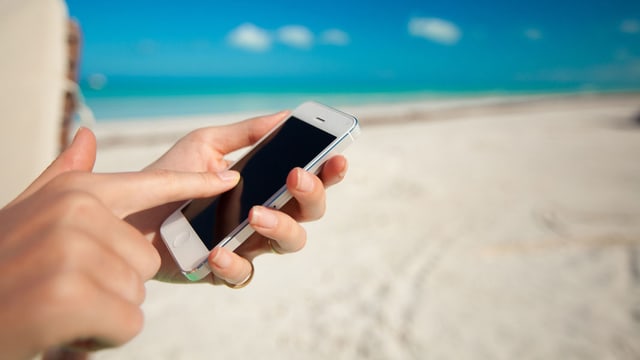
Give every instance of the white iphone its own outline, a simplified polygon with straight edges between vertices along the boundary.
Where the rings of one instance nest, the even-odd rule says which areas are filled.
[[[229,168],[240,172],[241,178],[239,184],[231,190],[212,198],[194,199],[184,204],[164,221],[160,230],[164,242],[183,273],[189,280],[196,281],[210,273],[207,258],[210,251],[217,247],[223,247],[233,251],[255,232],[250,226],[247,219],[249,211],[255,204],[279,209],[292,198],[285,186],[288,173],[295,167],[300,167],[315,174],[319,173],[324,162],[333,155],[341,152],[352,142],[359,132],[358,120],[353,116],[315,102],[306,102],[295,109],[288,118],[283,121],[265,136],[244,156]]]

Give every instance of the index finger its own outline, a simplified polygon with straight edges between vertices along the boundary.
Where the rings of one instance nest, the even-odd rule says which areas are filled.
[[[230,189],[238,183],[240,177],[239,172],[228,170],[219,173],[199,172],[178,172],[166,170],[154,170],[142,172],[103,174],[75,173],[67,176],[76,176],[67,185],[64,180],[60,180],[64,186],[86,191],[95,196],[118,217],[123,218],[133,213],[168,203],[190,199],[214,196]]]

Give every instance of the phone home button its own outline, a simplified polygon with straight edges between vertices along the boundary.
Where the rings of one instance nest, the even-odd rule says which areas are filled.
[[[190,237],[190,232],[188,231],[184,231],[178,234],[177,234],[172,243],[172,247],[177,248],[182,246],[187,243]]]

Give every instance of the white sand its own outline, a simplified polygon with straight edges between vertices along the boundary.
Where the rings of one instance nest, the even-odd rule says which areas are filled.
[[[148,283],[145,330],[124,348],[97,353],[97,359],[619,359],[640,359],[640,124],[631,119],[640,115],[640,94],[620,96],[592,96],[462,102],[450,107],[431,103],[345,109],[362,117],[363,135],[347,152],[351,167],[345,182],[329,191],[329,211],[321,221],[308,225],[309,243],[301,253],[285,256],[264,256],[256,259],[256,274],[251,286],[237,292],[223,287]],[[102,146],[96,170],[137,170],[167,149],[171,141],[200,123],[227,121],[229,117],[176,122],[159,122],[150,127],[123,129],[128,138],[105,126],[97,129]]]

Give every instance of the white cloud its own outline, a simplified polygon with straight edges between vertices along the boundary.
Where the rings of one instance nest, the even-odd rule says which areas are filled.
[[[635,34],[640,33],[640,21],[633,19],[630,19],[626,20],[621,23],[619,28],[621,32],[629,34]]]
[[[232,30],[228,37],[230,44],[236,47],[251,51],[260,52],[266,51],[271,47],[272,41],[271,37],[267,31],[250,23],[245,23]]]
[[[350,43],[350,39],[349,35],[345,32],[339,29],[328,29],[321,34],[320,37],[322,43],[330,45],[342,46],[346,46]]]
[[[530,29],[526,29],[524,33],[525,37],[531,40],[538,40],[542,39],[543,35],[541,31],[539,29],[535,28],[528,28]]]
[[[300,49],[310,49],[314,44],[314,34],[307,27],[300,25],[287,25],[280,28],[276,31],[269,31],[250,23],[245,23],[232,30],[227,37],[228,43],[235,47],[256,52],[263,52],[269,50],[276,41],[288,46]],[[323,44],[338,46],[345,46],[349,44],[350,40],[349,35],[342,30],[333,28],[320,33],[319,42]]]
[[[432,41],[447,45],[452,45],[457,43],[462,35],[460,29],[453,23],[444,19],[434,18],[413,18],[409,21],[408,28],[410,34],[417,37],[422,37]]]
[[[298,25],[289,25],[280,28],[277,32],[277,37],[279,41],[287,45],[294,47],[303,49],[307,49],[312,46],[314,37],[312,33],[306,27]]]

